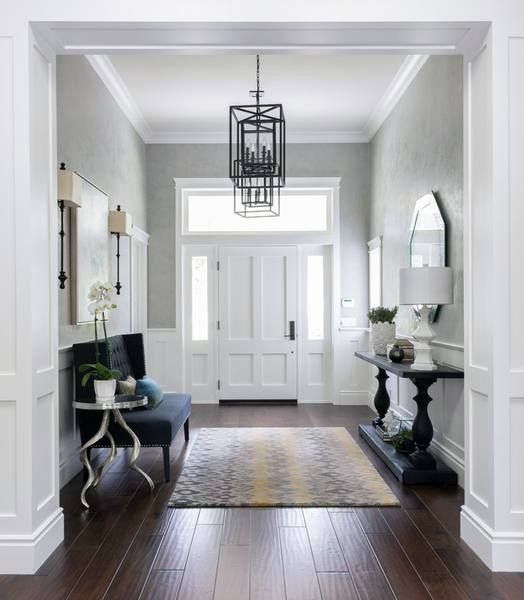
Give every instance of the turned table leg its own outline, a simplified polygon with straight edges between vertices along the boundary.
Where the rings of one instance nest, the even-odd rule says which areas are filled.
[[[417,388],[417,395],[413,398],[417,405],[417,413],[413,423],[412,432],[413,440],[417,449],[409,455],[409,460],[416,468],[425,469],[436,469],[436,462],[434,458],[427,450],[431,442],[433,435],[433,427],[428,414],[428,407],[429,403],[432,399],[428,393],[428,389],[436,380],[436,378],[430,378],[414,377],[410,378]]]
[[[390,398],[385,384],[389,377],[384,369],[378,367],[378,372],[375,377],[378,382],[378,387],[374,399],[374,405],[378,415],[372,422],[373,427],[383,427],[383,420],[389,410],[390,402]]]

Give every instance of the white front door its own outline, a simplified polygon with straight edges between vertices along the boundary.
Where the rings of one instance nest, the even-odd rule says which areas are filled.
[[[297,345],[296,341],[297,303],[297,253],[295,247],[224,247],[219,249],[219,399],[224,400],[297,400]]]

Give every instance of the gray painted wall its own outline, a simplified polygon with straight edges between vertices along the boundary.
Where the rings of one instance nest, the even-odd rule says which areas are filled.
[[[67,168],[77,171],[108,193],[110,209],[120,205],[131,213],[135,224],[142,229],[147,230],[146,199],[146,146],[97,75],[83,56],[58,56],[57,61],[57,121],[58,125],[57,140],[58,152],[57,163],[65,162]],[[66,290],[60,291],[59,300],[60,346],[67,346],[75,342],[94,338],[93,327],[85,325],[78,327],[70,326],[70,288],[68,279]],[[111,321],[112,330],[125,331],[129,326],[130,298],[127,294],[118,301],[119,306]],[[127,260],[129,248],[129,239],[122,239],[122,263]],[[69,231],[69,215],[67,210],[66,240],[70,240]],[[69,248],[66,246],[66,265],[69,276]],[[115,257],[111,250],[110,264],[114,267]],[[123,264],[123,276],[127,272]]]
[[[147,145],[147,184],[148,196],[147,215],[150,237],[149,256],[149,328],[175,328],[175,211],[174,178],[227,177],[228,163],[227,145],[159,145]],[[367,302],[367,235],[369,224],[370,149],[368,144],[289,144],[286,156],[288,177],[341,177],[340,205],[341,219],[341,295],[355,298],[356,308],[344,310],[342,316],[356,316],[358,326],[367,326],[366,312]]]
[[[57,61],[57,96],[58,150],[57,163],[65,162],[67,167],[77,171],[108,193],[110,209],[120,204],[131,213],[135,224],[145,230],[147,225],[146,206],[146,153],[144,144],[85,58],[80,56],[58,56]],[[59,450],[60,472],[60,486],[64,484],[77,473],[81,466],[78,459],[79,436],[75,427],[74,412],[71,405],[73,392],[72,352],[65,349],[60,352],[59,390],[60,394],[60,441]],[[70,326],[70,279],[65,290],[59,290],[59,345],[64,348],[76,342],[93,339],[95,333],[90,325]],[[118,307],[110,319],[110,331],[129,332],[130,316],[129,271],[129,238],[123,238],[121,243],[123,292],[117,301]],[[114,235],[110,245],[110,265],[115,268]],[[66,211],[66,240],[70,242],[69,211]],[[70,276],[69,257],[69,245],[66,244],[66,271]]]
[[[463,134],[463,109],[462,58],[433,56],[428,60],[372,141],[371,146],[372,176],[369,239],[383,234],[383,303],[388,306],[398,304],[398,268],[409,265],[408,246],[408,233],[415,204],[418,198],[433,190],[437,193],[447,226],[447,249],[448,265],[454,268],[455,284],[455,301],[453,305],[442,307],[435,328],[438,340],[463,345]],[[399,324],[406,334],[407,316],[405,306],[399,313]]]

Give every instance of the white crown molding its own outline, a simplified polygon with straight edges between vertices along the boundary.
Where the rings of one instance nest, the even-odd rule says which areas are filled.
[[[229,140],[228,131],[213,131],[209,132],[199,131],[164,131],[160,132],[152,132],[147,141],[148,144],[227,144]]]
[[[141,111],[135,102],[127,87],[115,68],[109,57],[105,55],[86,55],[86,59],[100,78],[124,114],[128,119],[144,142],[148,144],[148,140],[151,135],[151,130]]]
[[[86,55],[86,58],[144,142],[148,144],[227,144],[229,139],[227,131],[197,132],[193,131],[177,132],[153,132],[151,128],[113,64],[107,55]],[[365,143],[369,142],[389,115],[426,61],[429,56],[417,54],[406,57],[391,83],[370,116],[362,131],[297,131],[288,133],[287,143]]]
[[[227,144],[229,140],[228,132],[195,132],[188,131],[184,132],[152,132],[147,140],[147,144]],[[287,135],[286,140],[288,144],[301,143],[313,143],[317,144],[326,143],[367,143],[369,140],[366,134],[361,131],[325,131],[305,132],[295,131]]]
[[[370,142],[394,108],[407,89],[429,57],[429,55],[416,54],[406,57],[398,71],[370,116],[364,127],[364,132]]]
[[[369,140],[365,132],[361,131],[327,131],[303,132],[298,131],[287,134],[286,139],[287,143],[314,143],[318,144],[325,143],[367,143]]]

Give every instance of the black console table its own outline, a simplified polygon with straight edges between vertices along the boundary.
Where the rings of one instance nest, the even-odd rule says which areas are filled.
[[[429,403],[432,399],[428,393],[429,387],[439,379],[446,378],[460,379],[464,377],[463,371],[443,365],[438,364],[436,370],[424,371],[412,369],[410,362],[393,363],[384,356],[376,355],[370,352],[355,352],[357,357],[372,364],[378,368],[377,376],[378,386],[374,401],[378,415],[370,425],[363,424],[359,425],[359,433],[387,465],[402,483],[411,484],[418,483],[457,484],[457,474],[428,451],[433,435],[433,427],[427,411]],[[388,378],[388,371],[400,377],[410,379],[417,388],[417,393],[414,397],[417,407],[417,413],[413,422],[412,435],[416,450],[408,456],[396,452],[392,445],[383,441],[376,431],[376,426],[381,427],[390,405],[390,399],[385,385]]]

